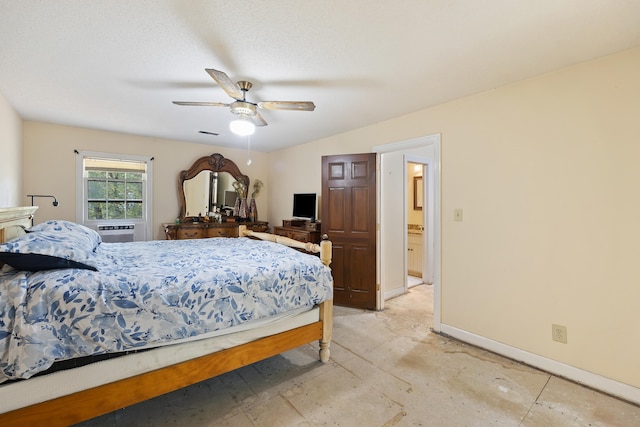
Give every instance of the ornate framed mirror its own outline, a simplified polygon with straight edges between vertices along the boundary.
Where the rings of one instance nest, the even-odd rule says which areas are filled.
[[[242,182],[248,190],[250,182],[249,176],[243,174],[234,162],[218,153],[214,153],[210,156],[201,157],[193,163],[189,169],[181,171],[178,178],[178,195],[180,206],[179,219],[184,222],[187,217],[195,217],[200,214],[205,215],[216,207],[225,206],[225,195],[227,200],[233,190],[233,182],[238,181]]]

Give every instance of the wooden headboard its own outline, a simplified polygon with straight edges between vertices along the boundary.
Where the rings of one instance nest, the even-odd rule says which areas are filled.
[[[24,229],[31,227],[31,221],[35,212],[39,208],[36,206],[28,206],[26,207],[0,208],[0,243],[3,243],[19,235],[24,233]]]

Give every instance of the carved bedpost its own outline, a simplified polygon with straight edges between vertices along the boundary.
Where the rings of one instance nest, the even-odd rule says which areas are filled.
[[[333,300],[328,300],[321,303],[320,307],[320,319],[322,323],[322,337],[319,342],[320,349],[319,354],[320,360],[324,363],[328,362],[330,355],[330,345],[332,337],[333,308]]]
[[[320,317],[323,326],[322,333],[322,337],[319,342],[320,350],[319,352],[320,360],[325,363],[330,359],[330,344],[332,337],[333,309],[333,300],[323,301],[320,307]],[[320,244],[320,258],[323,264],[329,267],[332,260],[332,243],[325,234]]]
[[[330,266],[332,259],[332,243],[330,240],[326,240],[327,235],[323,235],[323,239],[320,244],[320,258],[323,264],[327,266]]]

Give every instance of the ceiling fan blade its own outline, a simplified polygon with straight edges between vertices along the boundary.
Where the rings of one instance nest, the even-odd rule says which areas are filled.
[[[243,100],[244,98],[243,93],[236,83],[231,80],[226,73],[218,70],[212,69],[205,69],[208,74],[216,81],[229,96],[237,100]]]
[[[266,126],[267,124],[266,120],[256,111],[255,115],[251,116],[250,117],[251,121],[257,126]]]
[[[290,110],[309,111],[313,111],[315,108],[315,104],[312,102],[306,102],[284,101],[264,101],[262,102],[258,102],[257,104],[259,108],[273,110]]]
[[[196,102],[176,101],[172,101],[173,104],[185,106],[216,106],[229,107],[230,104],[217,102]]]

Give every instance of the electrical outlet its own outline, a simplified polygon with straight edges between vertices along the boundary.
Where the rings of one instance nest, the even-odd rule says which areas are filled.
[[[566,344],[567,342],[567,330],[566,326],[560,325],[552,324],[552,338],[554,341]]]

